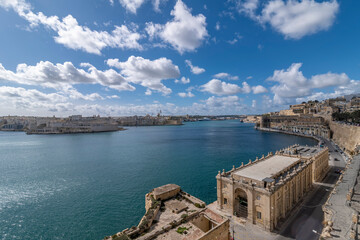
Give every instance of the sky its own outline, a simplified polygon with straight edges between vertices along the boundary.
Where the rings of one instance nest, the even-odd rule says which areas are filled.
[[[75,114],[108,116],[155,115],[160,111],[165,115],[193,115],[258,114],[285,109],[290,105],[310,100],[320,100],[360,92],[360,1],[356,0],[206,0],[76,0],[0,0],[0,115],[55,116],[61,117]]]

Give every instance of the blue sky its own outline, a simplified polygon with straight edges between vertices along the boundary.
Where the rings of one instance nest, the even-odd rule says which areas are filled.
[[[0,115],[14,115],[65,116],[73,114],[113,116],[155,114],[161,110],[166,115],[195,114],[246,114],[263,113],[286,108],[291,104],[309,100],[322,99],[360,92],[360,13],[360,2],[356,0],[341,1],[337,0],[266,0],[193,1],[183,0],[80,0],[76,1],[22,0],[0,0]]]

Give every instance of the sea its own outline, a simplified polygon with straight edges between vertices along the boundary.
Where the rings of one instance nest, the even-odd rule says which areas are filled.
[[[145,211],[145,194],[154,188],[169,183],[180,185],[183,190],[209,203],[216,201],[216,176],[219,171],[232,169],[233,164],[237,167],[265,154],[275,151],[293,144],[312,145],[318,144],[313,139],[277,133],[272,133],[255,130],[253,124],[243,123],[238,120],[217,121],[188,122],[180,126],[129,127],[124,131],[88,134],[45,135],[27,135],[22,132],[0,132],[0,240],[17,239],[65,239],[102,239],[106,236],[114,234],[124,229],[138,224]]]

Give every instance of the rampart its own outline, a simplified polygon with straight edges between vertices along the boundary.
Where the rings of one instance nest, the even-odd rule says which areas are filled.
[[[360,127],[351,125],[348,125],[331,121],[329,123],[330,128],[332,132],[332,139],[334,142],[348,153],[353,155],[360,152]]]

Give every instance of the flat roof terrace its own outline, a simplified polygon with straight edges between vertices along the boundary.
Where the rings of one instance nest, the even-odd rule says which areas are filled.
[[[324,149],[318,147],[304,146],[296,146],[298,147],[293,147],[293,149],[296,149],[298,155],[299,153],[300,155],[301,156],[310,157],[315,155]]]
[[[266,178],[271,178],[275,175],[280,172],[284,169],[290,166],[300,160],[299,158],[294,157],[290,157],[278,155],[275,155],[263,160],[255,163],[238,170],[233,173],[235,175],[252,179],[259,181],[263,181]]]

